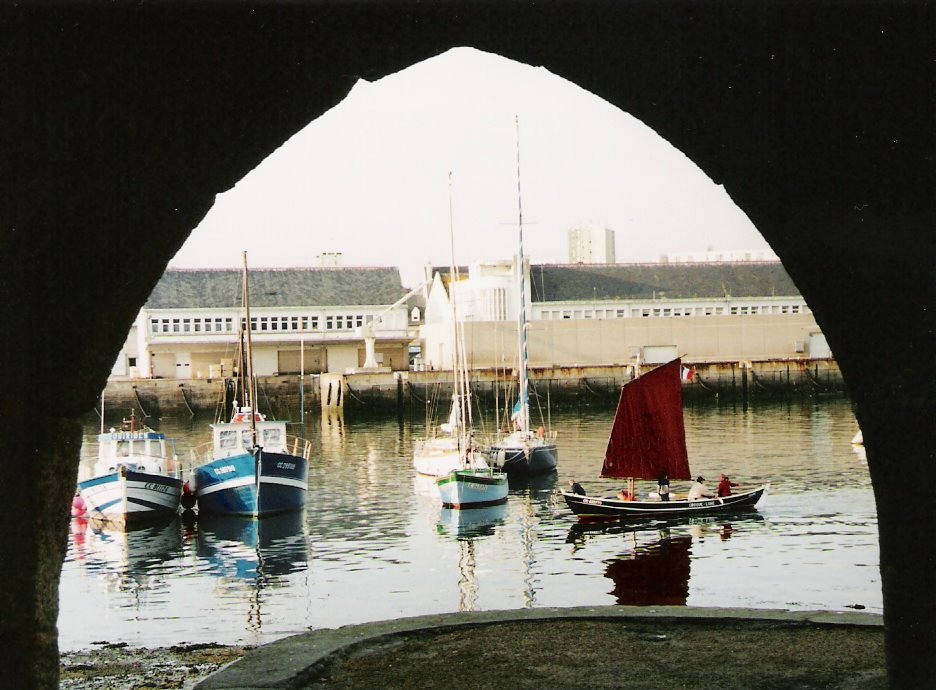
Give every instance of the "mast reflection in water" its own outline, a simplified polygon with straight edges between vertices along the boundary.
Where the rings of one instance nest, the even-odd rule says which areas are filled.
[[[308,555],[307,540],[305,534],[305,515],[303,511],[293,511],[258,519],[230,516],[201,515],[192,529],[197,545],[196,553],[201,560],[208,564],[208,570],[219,578],[219,586],[227,585],[234,589],[243,589],[247,604],[247,628],[255,632],[261,632],[263,627],[264,590],[284,585],[287,581],[284,576],[307,569]]]

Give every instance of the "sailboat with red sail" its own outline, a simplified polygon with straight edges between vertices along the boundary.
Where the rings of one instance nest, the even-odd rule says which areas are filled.
[[[769,483],[727,496],[689,500],[685,498],[662,500],[658,494],[651,494],[645,499],[639,499],[634,489],[634,480],[658,480],[663,473],[671,480],[689,480],[692,476],[688,462],[682,404],[681,360],[677,358],[625,384],[622,388],[600,476],[628,480],[628,489],[617,497],[590,496],[572,491],[561,491],[571,511],[582,518],[644,518],[704,515],[724,513],[753,508],[769,490]]]

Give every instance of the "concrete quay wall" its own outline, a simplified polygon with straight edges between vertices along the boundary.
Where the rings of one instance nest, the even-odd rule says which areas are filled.
[[[451,373],[443,370],[428,371],[378,372],[337,375],[279,375],[258,377],[259,409],[278,419],[299,420],[301,403],[307,414],[319,413],[325,403],[343,406],[345,413],[364,414],[372,413],[423,414],[427,397],[451,396]],[[751,402],[764,399],[847,392],[839,369],[834,360],[788,360],[743,362],[713,362],[690,364],[694,377],[684,384],[683,391],[686,401],[709,400]],[[139,417],[228,417],[234,390],[230,378],[212,379],[132,379],[110,380],[103,392],[106,416],[109,424],[129,415],[132,408]],[[631,365],[536,367],[531,370],[531,404],[560,408],[605,403],[616,399],[621,386],[634,376]],[[511,370],[477,369],[472,372],[473,392],[483,406],[504,405],[505,395],[512,400],[516,381]]]

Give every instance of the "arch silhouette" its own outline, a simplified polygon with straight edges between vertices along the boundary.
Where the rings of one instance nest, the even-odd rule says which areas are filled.
[[[212,205],[215,194],[227,189],[294,133],[343,99],[358,77],[373,80],[462,44],[551,70],[634,115],[682,151],[726,190],[764,235],[806,297],[841,366],[862,427],[878,505],[889,675],[893,687],[905,687],[924,674],[936,639],[936,557],[924,541],[936,528],[929,492],[936,483],[933,413],[933,293],[934,203],[933,59],[934,11],[929,3],[848,4],[805,2],[718,3],[580,2],[522,6],[456,1],[437,7],[403,1],[392,3],[306,3],[122,7],[54,6],[1,9],[0,156],[5,174],[0,185],[3,392],[0,409],[8,529],[0,531],[0,557],[12,564],[0,589],[0,643],[6,650],[0,669],[27,687],[57,687],[56,594],[81,438],[76,418],[92,406],[133,319],[169,260]]]

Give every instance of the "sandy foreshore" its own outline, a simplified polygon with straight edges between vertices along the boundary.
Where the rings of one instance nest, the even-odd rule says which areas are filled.
[[[218,669],[244,655],[251,647],[196,644],[157,648],[132,647],[122,643],[108,643],[83,651],[61,653],[60,658],[60,690],[154,690],[191,688]]]

